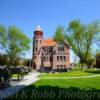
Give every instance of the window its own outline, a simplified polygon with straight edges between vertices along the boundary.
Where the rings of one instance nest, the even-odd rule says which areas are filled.
[[[37,51],[37,46],[36,48],[36,53]]]
[[[33,58],[36,59],[36,56]]]
[[[53,53],[55,54],[56,52],[54,49]]]
[[[42,49],[45,51],[43,52],[46,52],[46,48]]]
[[[60,69],[63,69],[63,65],[60,65]]]
[[[66,61],[66,56],[64,56],[64,61]]]
[[[64,65],[64,69],[66,69],[66,65]]]
[[[64,52],[64,48],[63,46],[63,50]]]
[[[57,61],[59,61],[59,56],[57,56]]]
[[[61,47],[58,47],[58,51],[61,51]]]
[[[52,61],[53,60],[52,56],[49,56],[49,61]]]
[[[38,40],[36,40],[36,45],[38,42]]]
[[[47,55],[49,53],[49,49],[47,47]]]
[[[33,55],[33,61],[35,59]]]
[[[34,49],[33,47],[33,51],[34,53]]]
[[[59,69],[59,65],[57,65],[57,69]]]
[[[40,43],[41,45],[41,41],[40,39]]]
[[[60,47],[60,51],[62,52],[62,49],[64,48]]]
[[[62,52],[63,50],[64,52],[64,46],[59,46],[58,49],[58,51]]]
[[[59,48],[58,46],[58,50],[59,52]]]
[[[47,59],[47,63],[48,61],[48,56],[46,57]]]
[[[44,61],[46,61],[45,55],[44,57]]]
[[[60,55],[60,60],[63,61],[62,55],[61,57]]]

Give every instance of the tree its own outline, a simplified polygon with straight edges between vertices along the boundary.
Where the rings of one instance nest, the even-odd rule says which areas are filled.
[[[7,30],[4,26],[0,26],[0,46],[5,52],[7,54],[9,58],[9,65],[7,66],[13,65],[16,58],[17,57],[21,56],[23,54],[28,50],[29,50],[29,47],[30,39],[25,35],[24,34],[22,31],[14,26],[7,27],[9,28]]]
[[[62,42],[66,41],[68,43],[75,54],[80,60],[81,65],[81,69],[85,68],[84,67],[84,63],[87,63],[87,61],[86,61],[89,54],[93,55],[92,54],[92,49],[91,49],[94,44],[94,41],[98,42],[95,40],[100,39],[100,33],[99,35],[100,30],[100,26],[98,22],[94,22],[87,25],[81,24],[82,23],[78,20],[73,20],[75,21],[70,22],[69,26],[66,31],[65,33],[65,29],[61,27],[58,26],[55,32],[54,39],[59,42],[64,41]]]
[[[0,65],[7,65],[8,63],[8,56],[3,54],[0,54]]]
[[[94,66],[96,62],[96,61],[95,57],[91,56],[89,57],[87,57],[86,62],[86,63],[88,66],[88,68],[90,68]]]
[[[59,25],[56,29],[56,30],[53,37],[55,41],[60,42],[60,43],[64,42],[65,34],[65,32],[64,27],[60,26]]]
[[[96,41],[98,36],[99,40],[100,38],[99,34],[100,30],[100,26],[99,23],[95,22],[91,23],[87,25],[84,25],[79,22],[81,21],[76,20],[72,21],[69,25],[68,32],[69,32],[66,36],[66,38],[72,48],[72,49],[77,56],[79,57],[81,65],[81,69],[83,69],[84,65],[83,67],[83,64],[88,62],[86,61],[89,54],[93,55],[92,54],[92,49],[91,49],[94,43],[94,41]]]
[[[6,35],[6,28],[2,25],[0,25],[0,48],[1,50],[4,44],[5,46],[6,37],[5,39]]]

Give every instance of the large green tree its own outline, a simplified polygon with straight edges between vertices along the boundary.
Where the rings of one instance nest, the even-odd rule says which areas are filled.
[[[68,30],[68,32],[71,34],[68,34],[70,35],[66,34],[66,38],[72,48],[72,49],[77,56],[79,57],[80,61],[81,65],[82,63],[81,67],[83,70],[83,64],[86,63],[87,63],[87,57],[90,55],[92,55],[93,44],[94,45],[96,40],[99,39],[100,39],[100,33],[99,35],[100,30],[100,26],[98,22],[94,22],[87,25],[81,24],[81,22],[77,20],[72,21],[69,25]]]
[[[56,29],[56,30],[53,37],[55,41],[62,43],[64,42],[65,36],[65,32],[64,27],[63,27],[59,25]]]
[[[76,55],[77,56],[79,57],[81,65],[81,69],[83,69],[84,62],[85,63],[87,63],[87,61],[86,61],[88,56],[91,55],[92,55],[92,48],[96,40],[100,39],[100,33],[99,35],[100,30],[100,26],[98,22],[94,22],[87,25],[82,24],[79,20],[75,20],[71,22],[70,22],[66,32],[66,35],[65,33],[65,29],[62,28],[63,31],[58,31],[62,29],[58,27],[57,27],[54,37],[54,39],[58,41],[59,43],[62,39],[63,36],[63,41],[65,41],[66,40],[69,44],[71,48]],[[61,35],[56,34],[58,33]]]
[[[14,26],[11,26],[7,28],[3,27],[5,26],[0,26],[0,46],[3,51],[8,55],[9,59],[9,65],[13,65],[16,58],[21,56],[23,54],[28,50],[29,50],[30,39],[24,34],[21,30]]]

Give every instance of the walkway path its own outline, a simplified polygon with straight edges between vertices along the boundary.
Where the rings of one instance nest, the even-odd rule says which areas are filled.
[[[95,75],[85,76],[77,76],[73,77],[75,76],[71,77],[44,77],[40,79],[70,79],[83,78],[89,78],[100,77],[100,73],[99,75]]]
[[[20,90],[26,86],[27,86],[37,81],[39,78],[36,77],[40,74],[36,72],[32,72],[28,74],[29,75],[24,76],[24,79],[14,84],[12,84],[14,85],[6,89],[0,91],[0,100],[1,100],[16,93],[16,92]]]

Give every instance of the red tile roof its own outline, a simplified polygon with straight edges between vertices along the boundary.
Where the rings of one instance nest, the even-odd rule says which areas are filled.
[[[45,40],[44,40],[42,44],[44,46],[53,46],[57,43],[52,39],[50,38]]]

